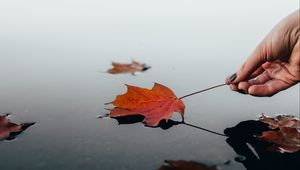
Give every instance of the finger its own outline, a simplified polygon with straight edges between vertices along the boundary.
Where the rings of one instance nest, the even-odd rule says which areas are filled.
[[[235,72],[233,75],[232,73],[232,75],[227,77],[225,80],[225,82],[227,85],[232,84],[232,82],[236,79],[237,75]],[[264,68],[263,67],[259,67],[256,71],[253,72],[249,78],[253,78],[264,72]]]
[[[237,77],[233,82],[233,83],[237,83],[250,78],[250,77],[257,69],[261,67],[261,65],[267,61],[267,58],[265,52],[267,50],[263,49],[265,48],[264,42],[262,42],[249,57],[246,61],[238,71],[237,73]]]
[[[279,92],[280,91],[287,89],[290,85],[280,80],[270,80],[263,84],[253,85],[249,87],[248,91],[249,93],[250,94],[254,96],[260,96],[262,97],[271,96]]]
[[[271,79],[266,71],[256,77],[247,81],[243,81],[238,84],[238,89],[242,90],[246,93],[248,93],[248,90],[250,86],[254,85],[263,84],[270,80],[271,80]]]
[[[231,76],[229,76],[225,79],[225,83],[228,85],[232,84],[232,83],[236,78],[237,74],[236,73],[232,74]]]
[[[248,82],[247,81],[243,81],[238,84],[238,89],[243,91],[244,93],[248,93],[248,89],[250,86]]]
[[[238,86],[239,85],[233,84],[228,85],[230,86],[231,90],[235,91],[242,94],[246,94],[245,91],[239,89]]]
[[[229,85],[232,91],[237,91],[238,90],[238,86],[235,84],[231,84]]]
[[[264,72],[255,78],[254,79],[250,79],[248,82],[250,87],[252,85],[257,85],[266,83],[267,81],[271,80],[271,78],[266,70],[265,72]]]
[[[250,78],[254,78],[258,76],[264,72],[265,70],[262,66],[260,67],[255,71],[251,74]]]

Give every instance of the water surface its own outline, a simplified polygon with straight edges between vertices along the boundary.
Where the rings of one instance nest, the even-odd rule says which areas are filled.
[[[222,168],[232,170],[245,169],[243,165],[233,160],[237,155],[226,142],[225,137],[212,134],[198,129],[183,125],[174,126],[166,130],[159,128],[148,128],[139,123],[128,125],[117,125],[117,120],[105,119],[97,119],[98,115],[107,113],[103,104],[113,100],[115,96],[125,92],[125,84],[151,88],[155,81],[171,88],[179,97],[223,82],[226,76],[235,71],[266,33],[282,18],[299,7],[299,1],[268,1],[249,0],[245,1],[231,0],[226,1],[162,0],[145,1],[135,0],[123,1],[119,0],[83,1],[55,0],[47,2],[35,0],[21,1],[0,0],[0,113],[13,112],[12,120],[16,122],[34,121],[38,122],[11,142],[0,142],[0,169],[9,170],[62,169],[145,170],[155,170],[166,160],[182,159],[221,164],[228,160],[232,160],[231,164]],[[270,98],[260,98],[247,96],[230,91],[228,87],[223,87],[184,99],[186,106],[186,122],[219,132],[244,120],[255,119],[260,114],[274,115],[280,113],[299,115],[299,84]],[[111,61],[130,62],[131,58],[146,63],[153,68],[138,76],[124,75],[112,75],[101,73],[109,68]]]

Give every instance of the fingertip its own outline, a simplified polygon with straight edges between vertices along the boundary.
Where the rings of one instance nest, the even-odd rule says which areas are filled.
[[[227,77],[225,81],[225,82],[228,86],[230,84],[236,79],[237,75],[235,72],[233,75],[232,73],[232,75]]]
[[[249,83],[245,81],[241,82],[238,84],[238,89],[242,90],[246,93],[248,93]]]
[[[248,93],[253,96],[264,97],[270,97],[274,95],[275,94],[277,93],[271,89],[266,85],[252,85],[254,86],[250,86],[248,90]]]
[[[235,83],[236,84],[241,82],[244,81],[248,80],[250,78],[251,72],[249,71],[245,71],[244,65],[243,65],[236,74],[236,79],[231,83]]]
[[[232,91],[237,91],[238,90],[238,86],[235,84],[231,84],[229,85]]]
[[[247,63],[248,65],[247,61],[244,63],[243,63],[236,73],[236,79],[232,82],[234,83],[238,83],[245,80],[250,76],[251,72],[247,70]]]
[[[259,94],[259,90],[256,85],[253,85],[249,87],[248,92],[250,95],[257,96]]]

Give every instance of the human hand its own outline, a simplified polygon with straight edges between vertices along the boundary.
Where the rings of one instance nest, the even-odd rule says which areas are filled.
[[[262,41],[256,48],[246,61],[236,73],[226,79],[226,84],[230,85],[232,90],[247,93],[256,96],[271,96],[296,84],[300,81],[300,44],[299,40],[300,32],[300,11],[299,9],[285,18],[277,25],[273,29]]]

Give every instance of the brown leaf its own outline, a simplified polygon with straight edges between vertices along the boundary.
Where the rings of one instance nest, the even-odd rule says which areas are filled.
[[[294,153],[300,150],[300,136],[299,127],[300,129],[299,123],[300,125],[299,119],[293,116],[284,115],[280,115],[273,118],[262,115],[260,118],[260,121],[265,123],[268,124],[270,128],[275,130],[270,131],[266,131],[262,133],[262,137],[261,135],[260,138],[261,140],[266,141],[272,144],[272,146],[268,148],[270,150],[280,152]]]
[[[161,166],[158,170],[218,170],[216,166],[208,166],[204,164],[192,161],[176,160],[166,160],[168,161],[164,161],[168,164],[166,165]]]
[[[9,114],[4,114],[6,115],[0,115],[0,140],[11,140],[15,138],[15,136],[16,136],[22,132],[26,129],[34,124],[35,123],[25,123],[21,124],[11,123],[9,119],[8,118]]]
[[[263,132],[261,137],[260,138],[261,140],[266,141],[272,143],[272,146],[268,148],[269,150],[281,152],[293,153],[299,151],[300,149],[300,134],[296,128],[284,127],[280,127],[280,130],[274,131],[269,131]]]
[[[112,64],[113,68],[109,69],[107,72],[111,74],[121,74],[130,73],[134,75],[137,72],[143,72],[149,69],[150,67],[145,64],[142,64],[135,61],[131,61],[133,62],[129,64],[123,64],[115,62],[112,62]]]
[[[263,115],[260,115],[262,116],[258,119],[262,122],[268,124],[271,129],[275,129],[281,127],[285,127],[300,128],[300,122],[298,118],[294,116],[286,115],[279,115],[275,117],[274,118]]]

